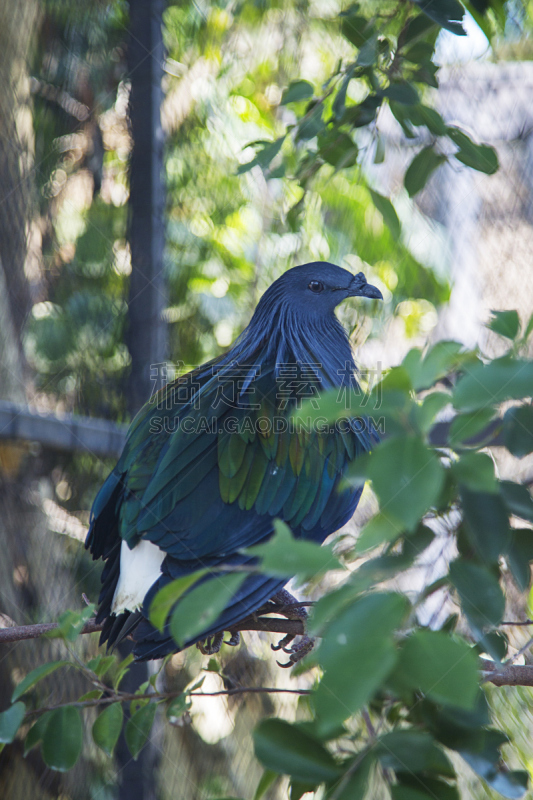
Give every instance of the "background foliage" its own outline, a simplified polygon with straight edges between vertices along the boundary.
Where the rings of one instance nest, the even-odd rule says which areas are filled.
[[[171,358],[181,367],[200,363],[224,349],[242,329],[263,289],[292,264],[324,258],[360,270],[384,291],[385,303],[366,318],[353,306],[342,311],[356,347],[381,334],[391,318],[401,319],[405,338],[426,337],[450,291],[449,276],[411,251],[404,210],[446,161],[490,175],[499,168],[495,150],[444,119],[433,107],[438,85],[436,48],[443,29],[462,36],[463,5],[455,0],[391,2],[344,5],[305,2],[169,4],[165,14],[165,101],[161,112],[166,134],[168,320]],[[409,354],[364,401],[385,419],[388,437],[350,478],[354,481],[370,480],[381,509],[364,527],[356,544],[342,535],[334,548],[342,566],[314,610],[311,625],[322,644],[299,669],[298,688],[305,692],[287,720],[274,717],[272,706],[262,706],[254,736],[255,755],[266,770],[254,789],[256,798],[284,791],[277,775],[290,776],[291,799],[310,791],[333,798],[376,796],[388,790],[395,800],[457,797],[457,753],[489,786],[508,797],[522,797],[528,780],[499,729],[490,727],[490,707],[479,685],[476,656],[483,652],[498,661],[517,651],[500,630],[506,603],[528,615],[533,507],[527,487],[499,479],[483,441],[471,442],[500,413],[506,450],[520,459],[531,451],[531,406],[533,378],[528,346],[531,324],[506,311],[490,323],[503,351],[500,360],[447,341]],[[124,387],[129,365],[126,297],[131,264],[127,239],[128,162],[131,146],[127,120],[128,78],[125,62],[128,16],[125,2],[95,3],[86,9],[50,0],[42,9],[31,67],[35,192],[34,231],[43,255],[30,277],[32,312],[25,330],[25,352],[33,370],[35,399],[50,407],[125,421]],[[39,747],[48,767],[69,771],[85,751],[104,773],[122,727],[122,703],[133,702],[124,737],[132,757],[137,757],[151,731],[159,704],[173,725],[186,720],[192,697],[202,691],[199,659],[193,653],[164,700],[163,676],[172,672],[171,661],[132,699],[120,689],[127,665],[101,653],[85,663],[74,656],[37,667],[16,684],[10,708],[0,714],[0,742],[23,738],[26,752]],[[53,455],[55,500],[83,521],[97,486],[110,466],[89,457]],[[517,40],[528,43],[529,5],[494,1],[465,4],[498,53]],[[392,117],[399,125],[409,156],[394,192],[382,187],[379,168],[390,156],[382,129]],[[48,710],[41,689],[55,670],[77,670],[84,682],[77,701]],[[402,576],[430,548],[443,553],[443,574],[414,593]],[[69,649],[92,608],[62,616],[60,634]],[[431,445],[437,414],[455,414],[445,446]],[[318,585],[317,556],[296,551],[303,577]],[[229,688],[235,684],[225,657],[206,666]],[[271,543],[270,563],[288,555],[287,534],[280,530]],[[199,796],[217,797],[233,784],[206,780]],[[98,576],[81,565],[85,590],[95,598]],[[448,598],[445,616],[429,626],[436,599]],[[333,418],[336,404],[325,397],[323,406]]]

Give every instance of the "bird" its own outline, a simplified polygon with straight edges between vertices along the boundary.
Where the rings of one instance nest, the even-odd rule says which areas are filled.
[[[288,424],[294,411],[305,401],[316,403],[324,391],[358,389],[357,370],[348,334],[334,312],[338,304],[350,297],[383,299],[379,289],[368,283],[362,271],[356,274],[328,262],[315,262],[287,269],[262,295],[247,327],[225,353],[166,384],[139,412],[130,425],[122,455],[94,499],[85,546],[95,559],[104,559],[96,622],[103,624],[100,642],[112,648],[126,636],[133,638],[135,660],[157,659],[195,644],[208,653],[219,649],[224,633],[270,601],[291,597],[284,588],[288,579],[251,570],[214,622],[180,647],[171,635],[168,620],[162,632],[151,625],[148,612],[155,595],[172,581],[205,569],[202,582],[218,578],[222,570],[245,569],[256,562],[245,549],[268,541],[275,531],[274,520],[284,520],[294,537],[321,544],[351,518],[362,494],[362,486],[345,485],[343,478],[351,462],[372,449],[378,438],[371,425],[348,416],[348,426],[301,430]],[[295,646],[286,648],[294,662],[299,657]],[[179,615],[179,598],[172,611]]]

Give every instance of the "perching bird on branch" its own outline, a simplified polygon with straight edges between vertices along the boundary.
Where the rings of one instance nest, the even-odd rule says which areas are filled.
[[[318,262],[287,270],[263,295],[249,324],[227,353],[166,385],[137,415],[130,428],[123,454],[94,501],[86,544],[95,559],[105,559],[97,621],[105,621],[101,641],[111,645],[132,632],[137,660],[158,658],[179,649],[167,626],[162,634],[148,622],[150,605],[157,592],[172,580],[206,568],[210,571],[203,580],[216,580],[222,568],[241,567],[255,563],[242,550],[270,539],[275,517],[285,521],[295,537],[321,543],[353,516],[362,489],[340,486],[349,462],[371,449],[374,433],[356,419],[342,429],[304,430],[290,425],[290,415],[303,399],[314,400],[324,389],[356,389],[356,368],[347,334],[335,315],[335,307],[348,297],[383,298],[379,290],[368,283],[362,272],[355,275],[333,264]],[[220,646],[223,633],[273,598],[279,599],[285,580],[256,572],[249,575],[213,623],[185,647],[217,635],[215,645]]]

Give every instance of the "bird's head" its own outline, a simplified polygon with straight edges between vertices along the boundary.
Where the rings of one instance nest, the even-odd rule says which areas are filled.
[[[261,298],[249,324],[226,356],[232,362],[255,363],[254,359],[260,358],[281,363],[293,362],[321,364],[321,380],[323,386],[340,385],[339,375],[346,363],[350,363],[355,371],[351,348],[346,332],[334,314],[335,307],[348,297],[383,299],[378,288],[369,284],[362,272],[355,275],[344,269],[327,262],[315,262],[289,269],[268,288]]]
[[[378,288],[368,283],[364,274],[360,272],[355,275],[340,267],[326,262],[314,262],[290,269],[277,279],[265,293],[261,302],[274,305],[278,303],[295,311],[301,316],[316,317],[330,316],[338,304],[349,297],[360,297],[378,299],[384,299]]]

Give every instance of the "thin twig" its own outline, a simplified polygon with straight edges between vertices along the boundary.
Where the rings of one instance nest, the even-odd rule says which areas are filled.
[[[533,637],[530,637],[524,646],[513,655],[504,662],[505,666],[510,666],[520,657],[530,649],[533,642]]]
[[[302,695],[311,694],[311,690],[270,687],[237,687],[231,689],[212,692],[191,692],[183,691],[156,693],[146,693],[140,694],[120,692],[105,695],[99,698],[94,698],[90,700],[64,703],[41,707],[27,712],[25,717],[29,719],[60,708],[72,706],[78,708],[83,708],[107,705],[119,702],[127,702],[147,700],[159,702],[166,700],[171,700],[183,695],[190,697],[205,697],[232,696],[240,694],[271,694],[278,693]]]

